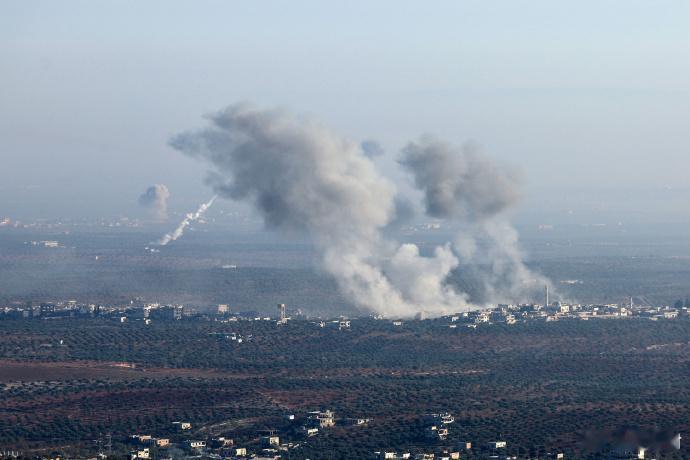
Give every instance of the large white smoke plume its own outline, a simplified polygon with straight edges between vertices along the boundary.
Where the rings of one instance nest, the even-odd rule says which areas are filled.
[[[182,236],[185,230],[189,225],[203,216],[203,215],[216,199],[218,196],[214,196],[207,202],[200,205],[196,212],[186,214],[184,219],[180,223],[172,233],[167,233],[159,240],[154,244],[164,246],[171,242],[176,240]]]
[[[460,262],[451,243],[437,247],[431,256],[422,256],[415,244],[400,244],[385,236],[383,230],[396,219],[396,209],[400,208],[395,186],[379,173],[360,144],[344,138],[312,120],[299,118],[281,111],[260,111],[244,105],[235,105],[208,117],[211,126],[200,131],[184,133],[173,138],[170,143],[175,148],[189,155],[206,161],[214,167],[207,181],[219,196],[248,201],[261,213],[267,227],[290,234],[308,234],[321,254],[323,268],[334,277],[343,293],[359,306],[389,316],[409,316],[421,311],[434,315],[449,313],[468,308],[468,294],[456,291],[446,280]],[[485,204],[472,199],[465,203],[463,213],[474,216],[496,212],[494,199]]]
[[[166,220],[168,216],[167,210],[168,206],[167,202],[170,196],[170,193],[167,186],[163,184],[156,184],[147,188],[145,192],[139,197],[138,201],[140,205],[151,210],[155,218],[159,220]]]

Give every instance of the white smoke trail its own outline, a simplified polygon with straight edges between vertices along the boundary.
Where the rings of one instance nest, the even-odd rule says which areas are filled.
[[[188,213],[175,230],[171,233],[167,233],[159,240],[155,244],[162,246],[164,246],[171,242],[176,240],[182,236],[186,228],[193,222],[199,219],[204,214],[217,198],[217,194],[207,202],[200,205],[196,212],[192,213]]]

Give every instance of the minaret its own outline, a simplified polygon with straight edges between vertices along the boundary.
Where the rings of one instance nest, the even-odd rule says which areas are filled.
[[[544,302],[545,300],[544,306],[547,307],[549,306],[549,289],[548,285],[545,285],[544,290]]]

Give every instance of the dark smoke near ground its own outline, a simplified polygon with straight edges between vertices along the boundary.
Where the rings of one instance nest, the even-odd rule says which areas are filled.
[[[138,201],[140,205],[150,210],[155,218],[161,220],[167,219],[168,215],[167,210],[168,206],[167,202],[170,195],[169,191],[166,185],[162,184],[156,184],[147,188],[145,192],[139,197]]]
[[[334,277],[342,293],[357,306],[389,316],[409,316],[421,311],[438,315],[470,308],[467,293],[455,290],[447,281],[448,275],[461,264],[455,242],[437,246],[431,256],[422,256],[416,244],[399,244],[384,231],[406,207],[397,195],[396,186],[378,172],[361,145],[342,137],[315,121],[297,117],[283,111],[261,111],[246,105],[235,105],[208,117],[210,126],[202,130],[180,134],[171,140],[170,145],[186,154],[209,163],[214,168],[207,181],[219,196],[251,203],[262,216],[267,227],[288,234],[306,234],[313,240],[319,251],[323,268]],[[489,253],[506,259],[494,265],[499,273],[511,264],[506,261],[517,254],[501,227],[485,226],[485,219],[495,216],[512,202],[514,194],[509,182],[492,163],[477,154],[469,159],[456,156],[457,152],[440,143],[409,144],[400,163],[423,174],[415,180],[427,197],[427,210],[431,209],[429,195],[434,201],[431,216],[467,219],[482,225],[475,227],[493,232],[497,243]],[[464,173],[457,181],[446,177],[448,190],[432,190],[427,184],[444,164]],[[490,285],[496,278],[487,273],[486,284]],[[459,206],[452,200],[462,200]]]

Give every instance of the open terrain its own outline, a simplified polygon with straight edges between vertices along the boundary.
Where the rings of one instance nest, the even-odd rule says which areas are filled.
[[[354,319],[351,329],[339,330],[303,320],[280,326],[268,321],[215,322],[211,321],[144,322],[118,323],[103,319],[41,321],[6,320],[0,323],[0,447],[32,451],[92,452],[98,439],[111,432],[116,449],[133,432],[175,437],[171,422],[178,420],[192,421],[195,437],[226,435],[250,446],[264,429],[278,429],[284,439],[304,440],[297,422],[286,422],[286,414],[301,416],[312,410],[332,409],[340,420],[362,417],[374,419],[366,426],[350,427],[340,423],[292,451],[290,458],[360,458],[382,448],[420,449],[472,441],[476,447],[497,439],[507,440],[510,453],[523,456],[557,450],[586,458],[591,432],[608,433],[627,428],[643,432],[665,430],[690,432],[690,320],[652,321],[635,319],[545,322],[449,328],[449,319],[404,322],[400,327],[386,320]],[[429,441],[423,435],[423,414],[447,411],[456,417],[447,441]],[[234,332],[247,339],[241,343],[226,338]],[[679,455],[690,455],[686,447]]]

